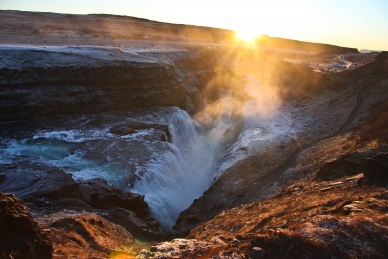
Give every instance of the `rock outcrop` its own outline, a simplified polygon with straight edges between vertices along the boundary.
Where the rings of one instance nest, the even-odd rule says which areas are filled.
[[[318,171],[315,178],[322,180],[332,180],[346,176],[356,175],[362,172],[361,167],[361,162],[363,158],[362,154],[355,153],[353,154],[349,154],[341,157],[332,161],[326,162]]]
[[[44,224],[45,229],[48,237],[53,243],[54,254],[53,258],[86,258],[107,258],[116,251],[125,251],[127,248],[129,243],[133,240],[133,236],[122,227],[112,223],[98,215],[89,213],[84,213],[82,214],[59,219],[49,224]]]
[[[37,206],[40,206],[39,198],[48,198],[46,206],[49,207],[50,205],[49,199],[56,198],[62,198],[67,197],[72,192],[78,190],[78,184],[73,179],[71,175],[66,173],[59,169],[41,164],[26,162],[17,164],[6,164],[0,165],[0,170],[3,171],[6,177],[4,181],[0,183],[0,191],[13,193],[17,197],[26,201],[36,203]]]
[[[369,183],[377,184],[378,185],[387,186],[388,184],[388,153],[386,152],[381,152],[372,157],[368,158],[364,161],[363,160],[362,166],[363,172],[365,176]]]
[[[81,211],[81,210],[92,211],[96,210],[101,211],[105,211],[105,215],[114,222],[122,223],[130,230],[135,230],[134,234],[145,236],[159,232],[159,224],[152,216],[143,195],[123,191],[110,185],[104,179],[92,179],[87,181],[75,182],[70,174],[68,174],[59,169],[45,165],[26,162],[18,165],[1,165],[1,169],[5,171],[6,178],[0,185],[0,191],[14,193],[16,197],[20,198],[27,202],[32,207],[36,209],[47,209],[53,211],[66,208]]]
[[[4,258],[23,259],[27,258],[34,259],[47,259],[52,258],[52,246],[50,241],[43,233],[41,228],[33,218],[28,210],[19,199],[15,198],[14,194],[4,194],[0,192],[0,257]]]
[[[92,113],[135,108],[149,106],[176,106],[186,109],[187,92],[177,80],[171,67],[167,65],[145,57],[141,59],[132,57],[133,55],[116,50],[112,50],[112,55],[122,55],[122,57],[108,59],[104,56],[99,55],[100,51],[93,48],[81,50],[82,54],[76,52],[57,52],[29,49],[0,49],[1,56],[8,61],[11,59],[19,62],[10,62],[4,66],[0,67],[1,103],[1,116],[0,121],[7,121],[36,118],[49,116]]]
[[[155,259],[184,259],[207,258],[213,258],[219,253],[221,249],[226,247],[226,243],[216,237],[208,242],[203,242],[193,239],[175,239],[170,242],[164,242],[152,247],[149,251],[144,250],[140,253],[139,258],[142,259],[150,258]]]

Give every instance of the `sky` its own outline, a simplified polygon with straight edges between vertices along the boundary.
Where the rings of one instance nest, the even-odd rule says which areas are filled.
[[[172,23],[197,25],[229,29],[272,36],[314,42],[325,43],[361,49],[382,50],[388,50],[388,0],[293,0],[174,0],[58,0],[0,0],[0,9],[80,14],[101,13],[133,16],[152,20]]]

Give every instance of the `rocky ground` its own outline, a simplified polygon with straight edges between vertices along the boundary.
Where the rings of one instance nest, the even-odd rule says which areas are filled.
[[[317,74],[303,65],[288,64],[281,60],[285,54],[263,52],[254,58],[259,69],[252,68],[236,69],[237,62],[252,61],[252,50],[248,51],[220,41],[229,35],[217,31],[217,44],[212,37],[203,42],[192,43],[193,34],[181,34],[167,42],[151,41],[144,35],[134,35],[150,21],[120,18],[122,23],[139,23],[129,36],[119,34],[121,24],[107,17],[106,27],[118,30],[110,36],[102,32],[81,31],[76,20],[83,17],[74,16],[74,25],[67,31],[60,27],[62,15],[44,14],[47,20],[57,22],[52,27],[28,22],[14,26],[20,13],[1,13],[2,24],[0,72],[1,122],[70,114],[95,113],[130,109],[152,105],[177,106],[187,111],[201,121],[205,105],[216,104],[221,94],[216,90],[221,86],[232,92],[232,96],[246,103],[253,98],[242,89],[247,80],[243,75],[249,72],[257,79],[276,87],[276,93],[279,103],[271,120],[262,121],[265,134],[271,140],[254,146],[230,148],[230,152],[246,153],[239,160],[216,177],[212,186],[186,210],[182,212],[173,232],[161,232],[142,195],[127,192],[113,187],[103,180],[74,181],[70,175],[55,167],[21,158],[18,163],[0,164],[0,191],[14,194],[0,194],[1,258],[287,258],[386,258],[388,243],[387,231],[388,141],[386,132],[388,69],[386,51],[377,56],[375,61],[353,70],[334,75]],[[284,163],[293,152],[317,139],[323,139],[299,154],[295,159],[295,164],[283,174],[261,183],[266,175]],[[362,102],[350,127],[344,132],[337,134],[358,102],[351,84],[357,85]],[[241,130],[251,122],[242,116],[241,107],[234,110],[235,122],[242,122],[233,130]],[[247,187],[256,182],[261,184],[242,205],[237,201],[246,196]],[[86,20],[91,27],[102,17],[89,16]],[[130,130],[127,126],[112,128],[114,134]],[[275,127],[290,129],[287,133],[281,130],[273,134]],[[348,57],[355,61],[363,58],[353,54]],[[30,14],[32,19],[42,19],[34,14]],[[156,22],[155,29],[165,26]],[[30,44],[28,46],[12,45],[16,43]],[[77,44],[89,46],[68,47]],[[163,37],[154,31],[153,36]],[[224,87],[229,84],[237,87]]]
[[[202,255],[206,258],[378,258],[384,258],[387,252],[387,185],[387,139],[385,133],[386,104],[387,97],[381,97],[381,91],[387,87],[388,71],[387,66],[387,56],[384,52],[376,61],[353,75],[362,73],[363,77],[351,78],[358,84],[363,103],[348,133],[329,138],[306,150],[299,155],[296,166],[290,170],[277,181],[270,184],[257,193],[255,202],[224,211],[192,230],[188,236],[195,248],[187,248],[183,240],[176,240],[158,245],[143,253],[140,258],[190,258],[192,251],[198,251],[196,255]],[[379,93],[379,97],[371,97],[371,91]],[[386,67],[378,73],[374,73],[379,67]],[[365,84],[374,80],[375,84]]]
[[[276,85],[281,89],[278,93],[281,97],[281,103],[275,112],[274,118],[279,117],[275,121],[275,125],[267,130],[272,133],[280,131],[267,141],[264,141],[258,145],[247,149],[247,155],[225,170],[222,175],[215,180],[210,188],[186,210],[182,212],[181,217],[177,222],[176,229],[189,229],[198,224],[210,219],[223,210],[242,204],[239,200],[243,197],[246,190],[253,182],[259,183],[264,175],[273,175],[273,173],[267,174],[286,162],[293,153],[299,149],[318,139],[322,139],[335,135],[345,123],[350,113],[357,103],[352,86],[345,81],[338,77],[317,75],[309,71],[309,77],[306,78],[304,72],[297,70],[301,68],[280,61],[276,66],[280,75],[275,75],[271,85]],[[269,124],[271,117],[260,122],[264,125]],[[266,185],[277,180],[277,177],[266,181]],[[287,116],[278,116],[283,113]],[[282,128],[287,130],[280,132]],[[268,189],[265,185],[264,191]]]

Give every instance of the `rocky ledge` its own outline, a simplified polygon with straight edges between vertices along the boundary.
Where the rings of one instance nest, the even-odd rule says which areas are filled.
[[[0,121],[12,121],[60,115],[82,114],[103,112],[153,106],[176,106],[193,114],[200,99],[200,90],[206,83],[212,71],[213,62],[204,62],[203,58],[191,51],[186,50],[164,51],[133,52],[116,48],[80,47],[2,47],[0,49],[2,60],[0,64]],[[190,65],[193,61],[196,65]]]
[[[144,196],[137,194],[123,191],[108,184],[105,180],[96,178],[86,181],[75,182],[70,174],[68,174],[57,168],[53,168],[49,166],[32,162],[26,162],[18,164],[1,165],[2,175],[3,179],[0,183],[0,189],[4,192],[14,193],[17,197],[21,198],[37,217],[54,213],[65,210],[72,210],[80,212],[85,211],[96,213],[101,215],[113,222],[120,224],[128,229],[134,235],[140,237],[149,237],[159,234],[159,224],[151,215],[148,205],[144,200]]]

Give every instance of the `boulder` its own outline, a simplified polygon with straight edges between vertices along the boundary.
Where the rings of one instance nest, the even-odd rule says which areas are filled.
[[[251,251],[251,255],[253,259],[257,259],[262,258],[265,254],[265,250],[259,247],[253,247]]]
[[[4,182],[6,178],[6,175],[4,173],[0,173],[0,183]]]
[[[79,183],[79,190],[73,194],[75,196],[72,198],[77,198],[82,200],[91,206],[96,209],[100,209],[109,210],[116,208],[122,208],[126,210],[134,212],[138,218],[143,219],[148,219],[152,218],[148,205],[144,199],[144,195],[133,193],[123,191],[117,188],[110,185],[104,180],[99,178],[89,180],[85,181]]]
[[[12,194],[4,194],[0,192],[0,258],[4,258],[23,259],[27,258],[34,259],[44,259],[52,258],[52,247],[51,243],[46,236],[42,233],[42,229],[32,217],[30,213],[23,203]]]
[[[45,225],[47,231],[47,235],[53,243],[55,258],[78,258],[82,259],[91,258],[117,258],[113,255],[116,250],[124,250],[132,240],[133,236],[122,227],[112,223],[100,216],[92,213],[82,213],[58,219],[48,225]],[[128,253],[127,256],[122,258],[128,258]]]
[[[134,212],[130,211],[120,208],[115,208],[110,210],[106,218],[110,221],[120,225],[124,227],[133,235],[137,238],[142,238],[140,239],[148,238],[153,239],[159,235],[159,224],[156,219],[151,218],[145,219],[139,219]]]
[[[95,208],[102,209],[106,209],[117,208],[117,207],[129,210],[134,212],[140,218],[147,218],[151,217],[148,205],[144,200],[144,195],[119,191],[118,193],[104,194],[99,193],[95,193],[91,195],[91,200],[90,205]]]
[[[369,183],[373,183],[379,185],[384,185],[388,184],[388,152],[382,152],[370,158],[365,159],[362,164],[362,167],[364,175]]]
[[[44,204],[49,205],[47,202],[49,198],[56,198],[67,197],[72,192],[78,189],[78,184],[73,180],[72,176],[57,168],[54,168],[46,165],[29,162],[22,162],[18,164],[12,164],[0,165],[0,170],[3,171],[6,176],[4,181],[0,182],[0,191],[14,193],[15,196],[26,201],[36,202],[37,207]],[[41,200],[45,197],[44,201]]]
[[[161,259],[183,259],[206,258],[212,258],[212,256],[218,255],[222,248],[224,248],[228,245],[216,237],[207,242],[200,241],[193,239],[175,239],[170,242],[164,242],[152,247],[147,255],[152,256],[148,258]],[[141,253],[146,254],[144,251]]]
[[[153,135],[152,134],[152,139],[148,139],[146,140],[151,140],[166,141],[171,142],[171,133],[170,133],[168,125],[158,124],[150,124],[139,122],[134,122],[130,123],[128,122],[126,123],[113,126],[110,130],[110,133],[119,135],[121,136],[133,134],[140,130],[154,129],[155,131]]]
[[[338,159],[326,162],[319,170],[317,173],[316,178],[326,181],[331,180],[337,179],[346,176],[355,175],[361,173],[361,169],[358,163],[354,161],[350,160],[348,156],[344,156],[339,158]]]

